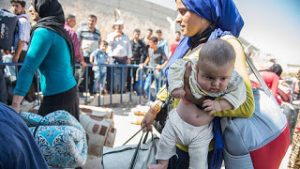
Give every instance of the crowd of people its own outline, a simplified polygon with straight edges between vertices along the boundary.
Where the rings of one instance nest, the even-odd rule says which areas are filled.
[[[138,74],[136,74],[138,67],[151,67],[154,75],[156,71],[160,74],[169,57],[169,47],[167,41],[163,39],[162,33],[159,29],[155,31],[156,35],[153,35],[153,31],[151,28],[147,29],[145,37],[141,38],[141,30],[137,28],[133,30],[132,37],[131,38],[123,32],[124,26],[124,22],[120,19],[116,20],[112,26],[113,30],[112,32],[108,34],[106,40],[102,39],[101,32],[96,28],[97,16],[90,14],[88,18],[87,24],[79,27],[75,34],[78,34],[73,39],[75,44],[80,44],[74,46],[78,54],[76,62],[81,64],[84,69],[84,72],[78,73],[77,79],[80,92],[88,92],[92,95],[99,92],[105,94],[109,92],[116,93],[131,91],[131,87],[135,86],[139,79],[141,79]],[[66,25],[74,29],[74,25],[70,25],[68,20],[72,20],[71,24],[76,23],[76,19],[74,15],[68,15],[66,18]],[[146,88],[141,92],[146,94],[150,88]],[[148,77],[157,84],[154,77]],[[149,74],[149,70],[144,72],[147,76]],[[87,64],[92,65],[87,68],[85,68]],[[159,83],[163,83],[162,79]],[[135,66],[128,66],[129,64]],[[130,73],[132,68],[132,74]]]
[[[153,102],[149,111],[144,118],[142,124],[148,131],[152,130],[152,125],[163,105],[172,104],[174,109],[170,111],[159,142],[157,156],[158,164],[154,164],[148,167],[154,169],[221,168],[223,151],[239,157],[226,138],[227,117],[236,117],[232,119],[252,119],[262,111],[268,111],[260,102],[256,89],[261,87],[261,82],[252,81],[247,68],[246,57],[242,46],[237,39],[244,25],[243,19],[232,0],[219,1],[201,0],[176,0],[176,6],[179,13],[175,21],[181,26],[181,31],[177,31],[174,35],[175,41],[169,46],[160,29],[156,30],[153,36],[153,29],[146,30],[146,36],[142,38],[140,29],[133,29],[132,39],[123,32],[124,24],[123,19],[117,19],[112,26],[113,30],[105,40],[96,26],[98,19],[96,15],[92,14],[88,16],[87,23],[74,30],[76,23],[76,16],[72,14],[65,15],[61,4],[56,0],[31,0],[29,11],[30,16],[35,23],[31,24],[26,13],[25,0],[11,0],[12,11],[18,18],[18,30],[14,38],[14,43],[11,49],[3,49],[1,58],[7,62],[22,63],[16,70],[0,71],[0,85],[2,85],[0,93],[0,101],[11,105],[16,112],[20,112],[20,106],[24,99],[30,102],[35,99],[33,94],[38,90],[35,78],[39,78],[41,90],[43,97],[38,113],[43,116],[57,110],[66,110],[79,121],[79,102],[78,91],[91,94],[112,92],[117,93],[131,91],[132,87],[138,84],[143,89],[142,94],[147,94]],[[279,120],[276,134],[271,136],[272,140],[265,141],[263,146],[259,147],[254,151],[252,146],[247,150],[250,157],[246,160],[228,161],[228,155],[225,164],[229,166],[236,163],[246,168],[278,168],[282,159],[286,152],[289,144],[289,129],[286,124],[286,120]],[[282,70],[281,65],[274,64],[269,68],[259,72],[279,104],[285,99],[284,95],[279,98],[278,85]],[[30,147],[36,155],[36,159],[27,162],[25,166],[34,166],[36,161],[41,161],[40,166],[45,163],[32,139],[28,138]],[[18,120],[13,111],[0,103],[0,112],[7,112],[7,117]],[[7,88],[13,86],[11,100],[7,96]],[[266,158],[275,153],[274,161],[265,163]],[[144,79],[139,76],[141,69],[148,76]],[[294,87],[299,97],[299,80]],[[238,127],[247,128],[248,124],[244,121]],[[149,94],[152,81],[154,85],[154,92]],[[273,124],[271,117],[265,127]],[[140,77],[144,83],[139,84]],[[29,133],[25,128],[23,134]],[[1,160],[4,153],[0,153]],[[1,134],[6,130],[0,130]],[[20,123],[19,127],[25,126]],[[81,69],[77,69],[78,64]],[[172,103],[167,102],[172,99]]]
[[[180,32],[176,32],[175,42],[169,47],[168,43],[163,37],[163,32],[159,29],[154,31],[150,28],[145,31],[145,36],[141,37],[141,30],[137,28],[133,30],[132,36],[123,33],[124,23],[122,19],[115,20],[112,26],[113,31],[107,35],[106,39],[102,38],[100,30],[96,26],[98,18],[93,14],[87,15],[87,21],[83,24],[79,25],[77,31],[75,28],[77,23],[75,14],[66,14],[64,20],[64,27],[71,39],[72,44],[74,48],[74,58],[72,58],[72,64],[76,64],[75,75],[78,89],[80,93],[89,93],[89,95],[93,95],[97,93],[106,94],[110,92],[115,93],[123,93],[135,90],[146,97],[150,95],[153,100],[157,91],[164,83],[164,79],[160,78],[162,75],[162,71],[167,62],[169,57],[173,53],[181,38]],[[33,22],[31,22],[26,11],[26,1],[22,0],[11,0],[12,11],[18,18],[17,32],[14,36],[14,45],[9,49],[3,49],[1,53],[3,62],[7,62],[20,63],[16,71],[14,66],[4,66],[11,71],[4,71],[5,83],[5,88],[11,89],[6,92],[2,91],[3,98],[3,102],[10,104],[12,103],[12,90],[14,89],[17,77],[22,66],[21,66],[28,51],[28,47],[33,35],[31,31],[42,18],[36,10],[32,7],[29,8],[28,12]],[[37,77],[36,73],[33,77],[32,84],[28,93],[24,99],[29,102],[36,100],[36,93],[39,89],[37,83]],[[136,73],[139,67],[143,69],[142,73]],[[155,82],[155,90],[150,89]]]

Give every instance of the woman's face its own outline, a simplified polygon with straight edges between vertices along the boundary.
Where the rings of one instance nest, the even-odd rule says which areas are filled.
[[[202,32],[210,25],[209,21],[203,18],[188,10],[184,4],[183,5],[182,0],[176,0],[176,6],[179,13],[176,19],[176,21],[181,27],[181,31],[184,36],[190,36],[190,37]]]
[[[38,21],[39,17],[38,13],[37,13],[32,5],[31,5],[28,10],[31,18],[33,21]]]

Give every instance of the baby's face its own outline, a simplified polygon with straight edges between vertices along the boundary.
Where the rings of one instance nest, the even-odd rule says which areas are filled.
[[[198,65],[198,69],[197,80],[198,83],[202,89],[209,93],[218,93],[226,90],[230,80],[234,67],[234,65],[229,63],[221,66],[217,66],[212,63],[207,62],[203,62]]]

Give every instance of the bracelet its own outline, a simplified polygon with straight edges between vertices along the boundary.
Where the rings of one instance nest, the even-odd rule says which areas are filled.
[[[155,102],[151,104],[150,109],[152,111],[150,111],[153,115],[157,115],[157,114],[161,109],[162,102],[160,101],[155,101]]]

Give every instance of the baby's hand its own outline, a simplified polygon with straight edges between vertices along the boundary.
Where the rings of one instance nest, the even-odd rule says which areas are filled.
[[[174,89],[172,93],[171,92],[171,96],[175,97],[176,98],[183,98],[184,97],[186,93],[183,87],[175,89]]]
[[[215,112],[219,112],[223,110],[222,109],[221,105],[219,101],[215,100],[206,99],[205,101],[204,99],[202,106],[205,109],[203,110],[209,113],[209,115],[214,115]]]
[[[154,164],[150,165],[148,169],[167,169],[164,165],[160,164]]]

